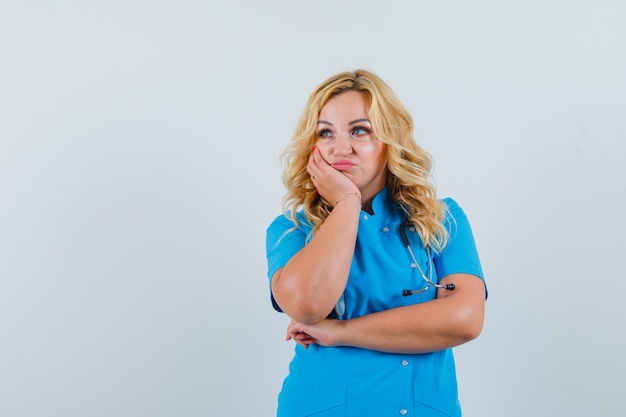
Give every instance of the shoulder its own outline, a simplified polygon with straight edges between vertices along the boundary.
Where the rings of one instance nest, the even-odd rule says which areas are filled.
[[[445,211],[444,225],[451,235],[460,227],[466,227],[468,224],[468,220],[465,212],[458,202],[454,199],[450,197],[447,197],[440,200],[444,205]]]
[[[450,213],[451,212],[455,212],[459,211],[462,212],[461,206],[459,204],[454,198],[450,197],[446,197],[442,199],[440,199],[440,202],[442,202],[446,208],[446,212]]]
[[[286,215],[284,214],[280,214],[274,218],[267,228],[268,231],[279,228],[282,228],[286,226],[288,227],[292,227],[294,226],[294,222],[292,220],[288,219]]]
[[[284,213],[277,216],[274,219],[268,226],[268,231],[276,229],[294,229],[296,225],[294,221],[293,217],[289,211],[288,213]],[[298,225],[297,229],[309,230],[313,228],[310,223],[301,211],[297,211],[295,217],[297,221]]]
[[[313,228],[302,212],[298,211],[295,216],[296,222],[291,216],[291,212],[281,214],[274,218],[267,228],[267,243],[270,244],[275,245],[287,235],[294,233],[305,237],[309,235]]]

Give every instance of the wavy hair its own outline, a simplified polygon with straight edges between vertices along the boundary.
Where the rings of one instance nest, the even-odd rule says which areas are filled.
[[[313,147],[317,140],[316,132],[320,111],[330,98],[348,91],[356,91],[365,95],[370,101],[369,117],[373,132],[379,140],[387,145],[387,178],[386,185],[391,196],[403,210],[418,232],[425,248],[429,247],[436,251],[441,251],[447,243],[448,233],[443,223],[446,209],[445,204],[437,199],[435,187],[430,181],[432,162],[430,155],[416,143],[413,133],[414,128],[412,118],[389,86],[380,78],[371,72],[360,69],[352,72],[342,72],[329,78],[318,86],[310,96],[291,141],[281,156],[283,167],[282,181],[287,190],[282,202],[284,214],[298,226],[297,211],[301,210],[313,227],[312,234],[316,232],[332,210],[332,205],[318,194],[306,169]]]

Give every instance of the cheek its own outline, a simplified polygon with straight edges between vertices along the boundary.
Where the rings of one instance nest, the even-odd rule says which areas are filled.
[[[367,158],[372,164],[379,165],[377,166],[386,164],[386,145],[379,142],[377,143],[370,143],[366,145],[361,149],[361,153],[362,157]]]

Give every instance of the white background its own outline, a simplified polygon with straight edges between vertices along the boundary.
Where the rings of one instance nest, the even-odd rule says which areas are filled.
[[[284,340],[285,317],[271,310],[265,263],[265,228],[282,209],[279,155],[287,144],[309,94],[319,82],[338,71],[366,68],[378,73],[395,90],[415,118],[417,141],[435,157],[434,177],[441,197],[452,196],[463,206],[471,220],[490,291],[485,328],[480,338],[456,349],[461,398],[466,417],[527,416],[624,416],[625,279],[624,274],[626,117],[626,4],[620,0],[434,1],[72,1],[0,1],[0,417],[272,416],[293,346]]]

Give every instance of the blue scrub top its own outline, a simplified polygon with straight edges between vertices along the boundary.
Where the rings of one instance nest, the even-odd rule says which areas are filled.
[[[419,416],[461,416],[453,355],[451,349],[424,354],[393,354],[352,347],[326,347],[311,345],[308,350],[296,344],[295,354],[279,395],[278,416],[335,416],[350,417],[396,415]],[[427,286],[417,268],[411,268],[412,259],[400,236],[400,225],[407,217],[384,188],[372,201],[373,214],[361,212],[355,251],[348,281],[344,293],[345,310],[333,313],[335,317],[345,320],[388,309],[433,300],[437,294],[433,286],[426,292],[406,297],[402,295],[402,289],[419,289]],[[465,213],[453,199],[448,198],[443,200],[448,207],[444,224],[449,232],[448,244],[441,253],[432,253],[433,264],[432,281],[437,282],[445,276],[456,273],[472,274],[484,279],[471,229]],[[283,215],[277,217],[267,229],[267,247],[268,275],[270,279],[281,268],[307,243],[312,228],[302,214],[298,212],[299,228],[290,232],[294,224]],[[429,277],[427,252],[424,248],[417,232],[411,228],[405,230],[422,271]],[[271,299],[275,309],[281,312],[272,295]]]

